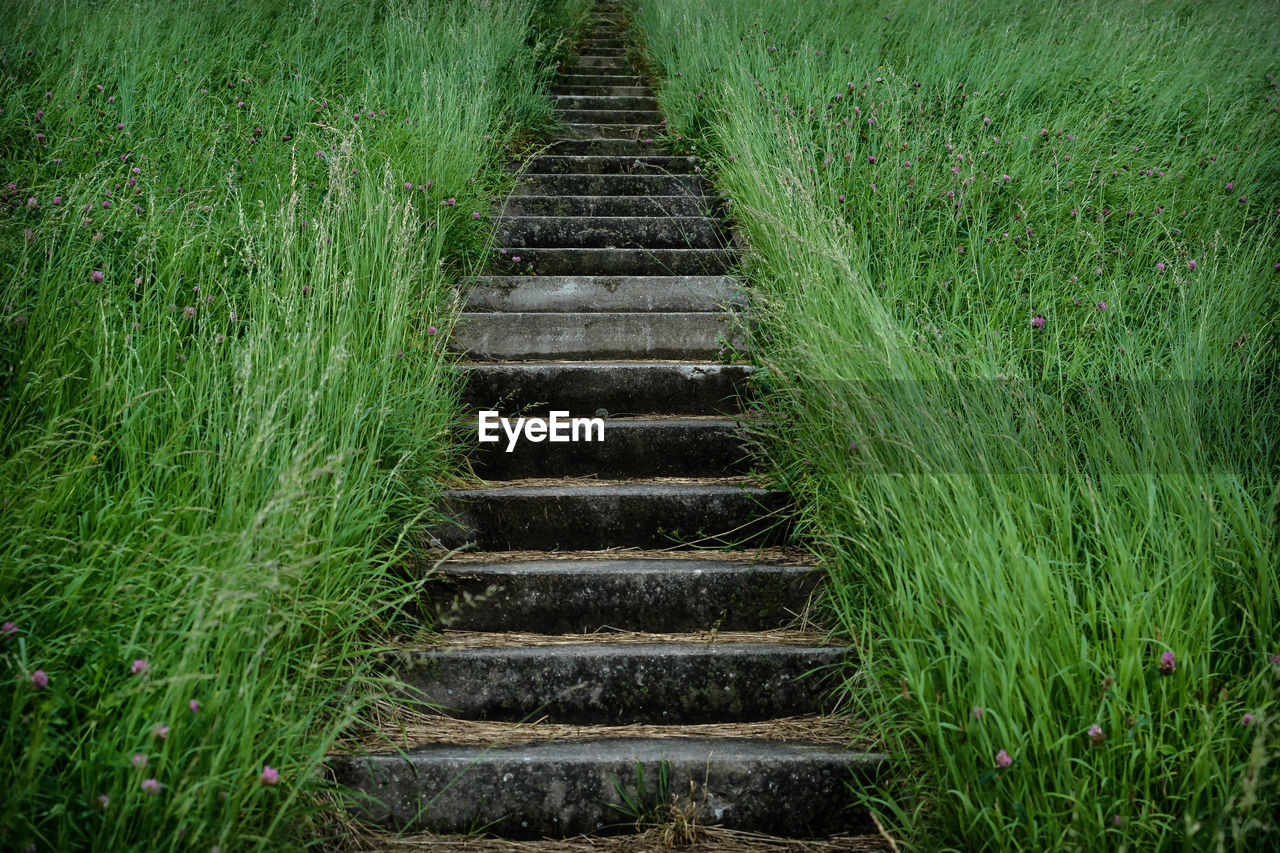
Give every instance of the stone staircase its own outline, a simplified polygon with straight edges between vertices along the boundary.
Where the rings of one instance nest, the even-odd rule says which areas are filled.
[[[656,816],[672,797],[701,823],[790,837],[830,836],[865,830],[866,814],[850,808],[849,780],[878,773],[886,758],[848,748],[856,737],[843,723],[821,715],[834,680],[826,677],[849,653],[796,624],[820,579],[786,547],[785,497],[750,481],[751,458],[736,415],[751,367],[717,360],[721,345],[740,336],[746,299],[729,271],[736,253],[694,157],[663,154],[658,105],[626,57],[622,7],[602,1],[576,62],[564,68],[554,88],[564,134],[524,166],[522,181],[501,212],[496,274],[474,280],[452,345],[466,353],[466,407],[532,416],[556,410],[605,420],[603,442],[485,444],[473,461],[484,486],[448,492],[445,510],[456,522],[431,530],[443,547],[476,546],[440,566],[439,596],[450,622],[442,643],[407,647],[391,658],[418,723],[399,746],[330,762],[340,783],[371,796],[365,817],[388,828],[453,833],[483,830],[512,839],[626,831],[640,802]],[[457,599],[480,603],[447,610]],[[712,552],[689,546],[725,544]]]

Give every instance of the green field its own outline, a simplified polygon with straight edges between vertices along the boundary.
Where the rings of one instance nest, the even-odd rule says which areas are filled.
[[[1265,0],[1045,4],[727,0],[649,0],[635,4],[635,29],[658,82],[673,148],[699,153],[749,247],[743,273],[754,289],[754,359],[768,475],[796,496],[801,528],[832,578],[827,613],[862,659],[846,673],[845,700],[909,772],[849,799],[867,800],[901,846],[926,850],[1264,850],[1280,848],[1280,345],[1280,18]],[[0,466],[0,849],[281,850],[318,843],[336,832],[319,766],[335,739],[385,687],[367,665],[422,584],[392,570],[462,454],[450,429],[459,396],[442,343],[455,318],[454,286],[486,257],[492,199],[510,185],[501,163],[553,120],[545,85],[588,4],[579,0],[402,0],[392,3],[0,0]]]

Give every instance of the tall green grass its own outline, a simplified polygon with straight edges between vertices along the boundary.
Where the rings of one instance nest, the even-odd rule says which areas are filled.
[[[386,573],[453,464],[449,431],[457,394],[440,342],[452,319],[452,282],[481,258],[489,230],[487,200],[503,181],[498,165],[508,145],[550,122],[549,101],[538,91],[553,69],[560,21],[584,15],[580,0],[399,2],[8,2],[0,58],[0,262],[0,652],[0,845],[6,849],[282,849],[315,840],[319,765],[336,734],[358,711],[354,688],[367,680],[368,650],[414,589]]]
[[[746,270],[756,287],[755,354],[777,476],[798,498],[803,526],[830,569],[833,617],[865,654],[845,685],[907,770],[895,787],[860,792],[908,842],[922,849],[1260,849],[1280,844],[1276,759],[1280,751],[1280,632],[1277,320],[1280,316],[1280,21],[1267,3],[943,4],[929,2],[772,4],[763,0],[650,0],[637,13],[674,137],[704,155],[751,248]]]

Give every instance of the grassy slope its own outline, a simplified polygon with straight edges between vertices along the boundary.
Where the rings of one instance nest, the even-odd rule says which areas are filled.
[[[414,590],[383,573],[451,463],[447,425],[456,400],[439,340],[451,319],[450,281],[483,253],[487,199],[502,179],[495,167],[509,141],[549,120],[551,107],[536,89],[549,73],[556,34],[549,25],[582,2],[469,0],[361,4],[324,0],[301,7],[281,2],[5,2],[0,93],[0,262],[0,619],[14,624],[0,639],[0,845],[44,849],[280,849],[301,839],[326,746],[354,711],[346,693],[363,678],[368,641]],[[264,764],[279,771],[276,785],[262,783]]]
[[[772,4],[764,0],[650,0],[638,14],[674,133],[705,154],[750,243],[761,325],[756,356],[769,370],[762,385],[779,475],[795,493],[833,576],[835,617],[868,650],[869,666],[847,683],[894,746],[925,774],[895,822],[922,846],[1006,849],[1196,849],[1276,844],[1278,616],[1276,323],[1280,315],[1280,97],[1275,78],[1280,26],[1266,3],[1068,4],[1014,7],[1001,3]]]

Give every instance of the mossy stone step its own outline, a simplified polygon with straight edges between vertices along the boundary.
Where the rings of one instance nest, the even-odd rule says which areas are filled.
[[[366,817],[389,828],[468,834],[481,825],[490,833],[513,838],[569,837],[585,833],[634,832],[634,820],[618,809],[623,804],[619,790],[644,803],[655,802],[655,781],[665,776],[669,792],[702,807],[698,820],[736,830],[813,838],[875,829],[865,811],[848,808],[850,783],[873,781],[887,763],[882,754],[851,752],[835,746],[749,739],[703,738],[615,738],[606,740],[536,743],[507,748],[428,746],[404,754],[388,752],[330,762],[338,782],[375,798],[363,807]]]
[[[596,631],[606,626],[621,630],[653,632],[695,631],[714,625],[725,631],[760,631],[782,627],[804,610],[822,575],[812,567],[714,559],[664,557],[658,558],[543,560],[491,563],[444,563],[429,589],[433,610],[450,619],[449,627],[459,630],[480,631],[535,630],[540,633],[567,634]],[[455,600],[465,601],[467,596],[480,604],[451,609]]]
[[[516,721],[537,716],[554,723],[600,724],[742,722],[814,713],[833,684],[833,672],[849,658],[844,648],[769,642],[687,643],[683,642],[625,643],[589,642],[390,652],[382,659],[408,688],[407,701],[424,702],[460,719]]]
[[[439,511],[450,520],[428,527],[429,536],[448,549],[474,544],[480,550],[595,550],[619,547],[659,548],[719,545],[757,546],[788,544],[791,522],[783,513],[790,505],[785,493],[736,483],[698,482],[667,483],[643,480],[625,483],[518,485],[446,490]]]

